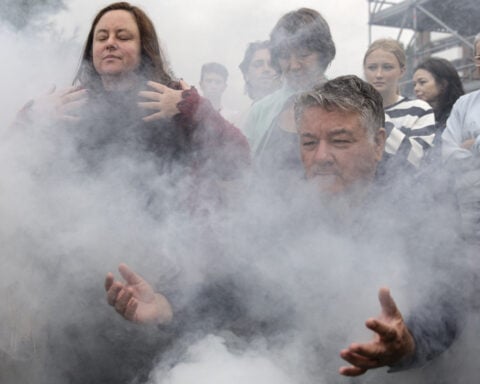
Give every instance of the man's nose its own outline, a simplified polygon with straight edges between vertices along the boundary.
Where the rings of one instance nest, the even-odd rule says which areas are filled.
[[[330,146],[326,143],[322,141],[318,144],[316,151],[315,152],[315,162],[320,164],[329,163],[331,162],[333,158],[332,155]]]

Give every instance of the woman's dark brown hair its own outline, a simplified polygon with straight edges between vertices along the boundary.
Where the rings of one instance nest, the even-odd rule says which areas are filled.
[[[94,30],[101,17],[110,11],[119,10],[124,10],[132,14],[138,26],[140,35],[141,53],[141,62],[137,72],[147,79],[161,83],[165,85],[170,85],[173,81],[170,69],[169,69],[159,44],[158,38],[153,23],[143,10],[126,2],[117,2],[109,5],[99,11],[93,21],[86,41],[80,65],[73,83],[77,83],[87,88],[97,88],[101,84],[100,77],[93,65],[92,49],[93,45]]]

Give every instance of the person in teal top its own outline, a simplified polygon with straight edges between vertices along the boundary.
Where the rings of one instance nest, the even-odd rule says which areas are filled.
[[[278,121],[277,117],[283,109],[286,101],[295,93],[307,90],[319,83],[325,81],[325,71],[335,56],[336,51],[328,23],[317,11],[307,8],[301,8],[290,12],[281,17],[271,32],[270,37],[272,48],[272,62],[280,69],[283,80],[282,88],[254,104],[246,120],[243,130],[249,141],[254,159],[262,153],[260,144],[270,129],[276,129],[272,125]]]

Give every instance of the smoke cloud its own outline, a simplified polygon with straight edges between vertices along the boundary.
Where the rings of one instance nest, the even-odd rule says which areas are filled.
[[[44,27],[48,22],[48,16],[66,8],[65,2],[62,0],[28,0],[20,2],[12,0],[3,0],[0,12],[0,21],[4,22],[10,26],[17,30],[30,29],[39,30]]]
[[[296,179],[283,181],[295,190],[287,203],[266,180],[246,179],[219,186],[227,195],[226,207],[218,208],[209,177],[200,182],[179,166],[168,173],[159,173],[155,160],[133,146],[122,147],[120,138],[97,159],[78,151],[78,142],[89,138],[90,130],[75,131],[42,123],[41,119],[22,126],[11,126],[16,113],[30,98],[47,94],[52,85],[68,86],[73,78],[83,42],[74,31],[65,32],[59,23],[37,35],[31,34],[69,3],[50,1],[21,6],[14,2],[3,8],[0,41],[5,53],[0,72],[2,115],[0,119],[0,233],[1,251],[0,292],[4,299],[0,319],[0,381],[7,383],[62,383],[117,382],[161,384],[216,383],[407,383],[473,382],[477,368],[478,313],[472,310],[461,335],[448,351],[421,369],[389,374],[383,368],[356,379],[341,378],[336,371],[343,363],[338,352],[354,341],[366,341],[372,337],[363,322],[380,311],[376,293],[381,286],[389,286],[405,318],[435,294],[440,285],[459,293],[465,289],[464,266],[476,268],[474,252],[467,259],[452,253],[448,228],[455,221],[449,210],[433,201],[401,216],[395,216],[395,201],[379,197],[371,211],[358,213],[359,222],[371,223],[367,228],[335,218],[341,208],[324,204],[310,185]],[[102,279],[124,261],[174,301],[183,333],[168,328],[144,327],[123,321],[106,302]],[[164,39],[179,75],[192,61],[173,52],[176,40]],[[409,193],[403,182],[389,196]],[[201,316],[192,303],[213,311]],[[436,212],[434,219],[423,221],[423,213]],[[423,201],[420,196],[413,196],[410,202]],[[196,208],[191,210],[192,189]],[[238,62],[243,51],[230,60]]]

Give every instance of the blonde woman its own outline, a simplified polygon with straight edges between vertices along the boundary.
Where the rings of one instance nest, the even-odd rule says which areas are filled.
[[[420,100],[413,100],[401,95],[399,91],[399,83],[406,70],[406,56],[402,45],[394,39],[379,39],[372,43],[365,54],[363,63],[365,78],[382,95],[384,108],[387,120],[387,139],[385,151],[391,155],[403,155],[409,163],[417,167],[422,164],[426,152],[432,146],[435,133],[435,118],[432,108],[427,102]]]

